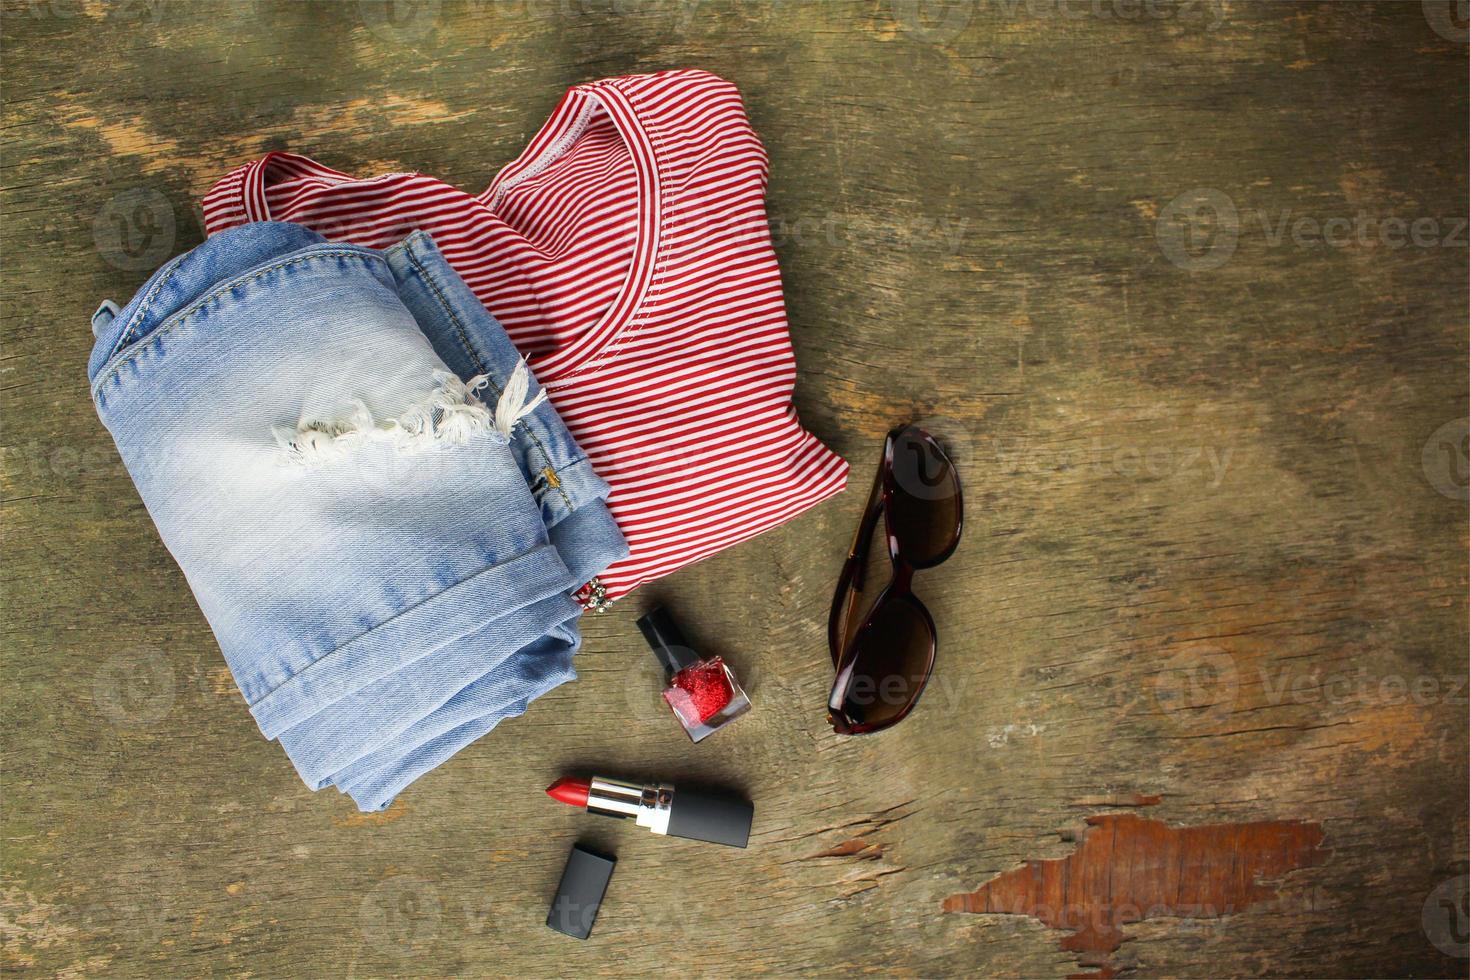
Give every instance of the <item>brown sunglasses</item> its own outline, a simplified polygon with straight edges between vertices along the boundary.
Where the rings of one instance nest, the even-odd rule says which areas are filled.
[[[828,701],[828,720],[839,734],[863,734],[879,731],[901,721],[915,706],[933,669],[938,638],[931,615],[911,590],[914,570],[935,567],[949,558],[959,545],[962,528],[962,498],[958,472],[938,441],[917,426],[906,424],[887,433],[883,455],[863,517],[838,582],[829,619],[829,644],[837,674]],[[863,590],[871,540],[882,514],[893,575],[862,616],[854,613]]]

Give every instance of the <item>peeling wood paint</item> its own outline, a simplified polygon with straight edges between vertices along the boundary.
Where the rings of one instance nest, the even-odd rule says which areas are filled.
[[[1023,867],[1003,873],[972,892],[951,895],[943,901],[943,911],[1032,916],[1051,928],[1067,931],[1060,948],[1078,954],[1081,965],[1100,968],[1087,978],[1105,978],[1117,975],[1108,957],[1127,939],[1122,927],[1151,918],[1221,918],[1277,897],[1277,887],[1265,881],[1323,861],[1321,825],[1300,820],[1179,827],[1131,813],[1089,816],[1088,829],[1076,851],[1063,858],[1027,862]]]

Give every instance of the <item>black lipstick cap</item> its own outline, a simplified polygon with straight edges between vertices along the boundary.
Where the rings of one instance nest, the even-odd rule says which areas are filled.
[[[671,676],[700,661],[699,656],[691,647],[680,629],[666,609],[660,606],[653,609],[637,620],[637,625],[655,654]]]
[[[614,857],[603,855],[575,844],[570,854],[547,917],[547,926],[554,930],[579,939],[588,939],[616,862]]]
[[[716,843],[739,848],[746,848],[753,819],[753,806],[751,802],[737,797],[690,789],[679,788],[675,791],[668,827],[668,835],[689,839]]]

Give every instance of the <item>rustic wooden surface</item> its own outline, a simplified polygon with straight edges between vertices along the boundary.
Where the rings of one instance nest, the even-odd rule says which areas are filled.
[[[1060,975],[1084,967],[1149,975],[1465,975],[1467,839],[1467,50],[1462,5],[1017,0],[806,4],[716,0],[342,3],[20,0],[4,8],[4,735],[3,970],[28,976],[737,974]],[[154,265],[201,240],[195,201],[217,175],[272,148],[291,148],[358,175],[413,168],[477,190],[523,145],[567,85],[608,74],[700,65],[737,81],[773,158],[770,206],[785,272],[805,423],[853,461],[856,491],[586,620],[580,678],[414,786],[386,813],[366,818],[335,793],[307,793],[279,749],[259,738],[184,582],[162,547],[85,394],[89,314],[102,296],[125,301]],[[825,726],[825,607],[886,426],[925,418],[955,449],[969,493],[967,540],[951,562],[918,578],[943,636],[937,677],[919,712],[885,736],[844,740]],[[556,806],[539,794],[554,776],[587,766],[612,774],[720,781],[748,788],[758,805],[753,845],[743,853],[670,841]],[[698,642],[725,653],[749,683],[756,711],[694,750],[655,698],[656,669],[632,623],[655,597],[671,602]],[[580,944],[545,929],[546,903],[573,840],[615,850],[621,860],[593,939]]]

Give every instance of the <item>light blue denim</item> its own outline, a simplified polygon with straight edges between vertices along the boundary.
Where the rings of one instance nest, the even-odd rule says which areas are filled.
[[[93,319],[97,340],[89,366],[94,401],[169,551],[180,564],[263,734],[279,741],[310,788],[335,785],[368,811],[384,808],[402,788],[557,684],[572,679],[580,606],[568,595],[627,550],[605,504],[607,491],[572,438],[498,326],[421,232],[384,252],[333,243],[298,225],[263,221],[222,232],[157,271],[124,309],[106,302]],[[472,374],[436,353],[450,336],[474,336]]]
[[[597,474],[548,399],[539,405],[517,425],[510,445],[538,500],[553,545],[581,584],[589,581],[614,561],[627,556],[627,546],[605,504],[610,488]],[[428,233],[416,232],[386,252],[401,297],[439,357],[461,380],[486,377],[491,401],[500,396],[506,380],[522,359],[504,329],[445,260]],[[532,376],[529,396],[535,397],[542,389]]]

